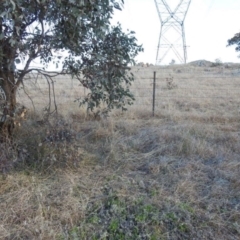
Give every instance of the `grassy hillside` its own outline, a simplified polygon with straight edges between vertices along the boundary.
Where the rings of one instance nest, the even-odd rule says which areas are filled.
[[[73,100],[87,91],[78,88],[78,83],[69,79],[59,79],[56,83],[55,90],[61,116],[54,116],[47,122],[41,121],[40,113],[31,113],[19,129],[15,131],[14,145],[0,144],[0,239],[153,239],[230,239],[235,240],[240,238],[240,116],[240,75],[238,66],[226,67],[171,66],[167,67],[132,68],[137,80],[132,87],[136,97],[136,103],[124,114],[117,111],[113,112],[109,118],[97,121],[87,117],[83,109],[78,109]],[[39,79],[37,85],[31,79],[26,86],[25,90],[33,100],[36,108],[41,109],[47,104],[47,86],[43,79]],[[156,107],[155,118],[152,117],[152,81],[153,71],[157,72]],[[32,103],[20,90],[18,99],[30,108]],[[167,78],[173,78],[170,88]]]

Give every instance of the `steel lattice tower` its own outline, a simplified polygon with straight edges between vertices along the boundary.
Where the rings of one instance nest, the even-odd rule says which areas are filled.
[[[156,65],[159,65],[171,49],[181,63],[186,63],[187,59],[186,39],[185,37],[184,22],[186,15],[188,11],[191,0],[181,0],[174,10],[171,9],[165,0],[154,0],[156,5],[161,24],[161,28],[160,32],[157,52],[156,61]],[[173,34],[171,34],[174,30],[174,40],[173,38]],[[168,32],[173,31],[170,33]]]

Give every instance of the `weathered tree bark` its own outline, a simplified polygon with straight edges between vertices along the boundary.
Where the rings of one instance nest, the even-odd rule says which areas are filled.
[[[13,73],[5,75],[0,72],[0,76],[2,79],[2,87],[6,95],[6,101],[5,105],[3,109],[3,115],[2,120],[0,126],[0,130],[1,130],[0,134],[2,135],[2,139],[8,139],[12,137],[14,126],[14,115],[16,107],[16,87],[14,83],[14,77]]]
[[[4,73],[0,71],[0,77],[2,80],[2,87],[6,95],[6,100],[9,112],[9,114],[7,115],[13,116],[15,107],[16,107],[16,95],[17,87],[15,83],[14,73],[12,72],[7,72],[5,75]]]
[[[0,128],[1,132],[5,132],[5,134],[11,136],[13,131],[14,123],[13,119],[16,107],[16,99],[17,87],[14,74],[15,68],[16,47],[12,46],[10,39],[10,37],[5,37],[0,40],[0,72],[1,86],[5,93],[6,97],[6,102],[4,106],[3,112],[3,116],[1,120],[1,124]],[[1,17],[0,22],[0,31],[1,35],[4,31],[10,30],[8,26],[3,24],[3,21]],[[12,39],[17,39],[17,34],[15,29],[13,32]]]

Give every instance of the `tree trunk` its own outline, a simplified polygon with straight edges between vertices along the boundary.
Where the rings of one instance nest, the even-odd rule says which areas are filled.
[[[15,45],[15,48],[10,40],[16,41],[17,37],[15,30],[14,30],[13,34],[10,38],[6,36],[0,40],[0,83],[5,93],[6,97],[6,102],[4,106],[2,119],[0,129],[5,131],[7,136],[11,136],[14,125],[14,115],[16,107],[16,96],[17,88],[14,74],[15,68],[15,60],[17,48]],[[3,27],[3,21],[1,17],[0,22],[0,34],[3,34],[7,27]],[[2,130],[0,133],[1,134]]]
[[[12,137],[12,135],[14,127],[14,116],[16,108],[16,99],[17,87],[15,84],[14,72],[10,71],[0,71],[1,85],[5,93],[6,97],[6,102],[3,108],[3,113],[2,120],[0,123],[0,135],[1,135],[3,139],[8,139]]]
[[[8,110],[8,116],[9,114],[12,118],[14,115],[14,114],[16,107],[16,99],[17,85],[16,87],[15,82],[14,73],[8,73],[6,77],[4,78],[3,79],[3,89],[6,95],[7,106]]]

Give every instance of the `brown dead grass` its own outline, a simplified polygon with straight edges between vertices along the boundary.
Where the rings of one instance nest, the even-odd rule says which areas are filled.
[[[14,145],[1,145],[1,162],[5,167],[0,179],[0,239],[203,239],[231,239],[235,240],[240,238],[240,145],[239,104],[238,92],[231,94],[232,102],[216,98],[213,102],[206,98],[180,98],[183,84],[195,86],[196,95],[202,96],[203,90],[198,87],[197,78],[203,75],[200,68],[189,67],[185,82],[176,82],[178,88],[170,90],[164,88],[158,90],[175,95],[159,102],[155,117],[151,118],[151,105],[142,99],[147,108],[138,103],[126,113],[113,112],[108,119],[97,121],[89,119],[68,102],[62,101],[62,108],[70,107],[63,112],[65,117],[54,117],[48,122],[41,122],[34,114],[15,133]],[[205,87],[216,89],[215,82],[226,84],[226,78],[220,78],[211,82],[204,78]],[[174,67],[164,70],[173,73],[178,70],[182,72],[187,71],[185,67]],[[148,76],[153,72],[141,73],[147,69],[140,69],[137,76]],[[140,78],[138,86],[146,84]],[[223,90],[218,90],[218,95],[223,95]],[[140,95],[145,93],[136,88]],[[239,78],[233,84],[238,84]],[[67,91],[63,94],[68,95]]]

